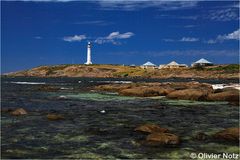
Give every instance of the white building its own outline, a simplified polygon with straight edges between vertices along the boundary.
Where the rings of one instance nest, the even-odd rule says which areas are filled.
[[[157,68],[158,67],[154,64],[148,61],[149,62],[144,63],[146,64],[141,65],[141,68],[146,69],[150,68],[153,69]]]
[[[189,67],[185,64],[178,64],[177,62],[173,61],[168,64],[159,65],[159,69],[166,68],[182,68]]]
[[[201,59],[191,64],[193,65],[191,65],[192,67],[199,66],[209,66],[213,65],[213,63],[208,61],[209,60],[207,60],[203,58],[201,58]]]
[[[91,44],[92,43],[88,42],[87,49],[87,62],[84,64],[88,65],[92,64],[91,57]]]

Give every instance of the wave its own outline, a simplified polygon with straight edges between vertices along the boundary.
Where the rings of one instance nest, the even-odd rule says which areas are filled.
[[[214,90],[217,89],[231,88],[234,88],[240,90],[240,84],[213,84],[212,86]]]
[[[59,88],[62,90],[73,90],[72,86],[71,88],[65,87],[64,87]]]
[[[18,84],[25,84],[34,85],[43,84],[47,84],[44,82],[11,82],[9,83]]]

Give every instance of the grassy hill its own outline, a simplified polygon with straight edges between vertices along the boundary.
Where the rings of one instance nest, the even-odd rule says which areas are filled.
[[[221,65],[202,68],[190,68],[168,69],[143,69],[139,67],[135,67],[115,65],[86,65],[78,64],[72,65],[64,64],[66,65],[42,66],[23,71],[13,73],[5,74],[8,76],[23,76],[46,77],[97,77],[101,78],[108,77],[112,77],[116,78],[123,77],[132,77],[155,78],[169,78],[173,77],[190,78],[239,78],[239,64],[233,65],[235,64],[229,65]]]

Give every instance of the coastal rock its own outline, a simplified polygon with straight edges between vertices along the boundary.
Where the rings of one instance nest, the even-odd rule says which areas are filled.
[[[100,85],[96,87],[95,88],[95,89],[103,91],[117,92],[124,89],[128,89],[132,87],[132,84],[108,84],[106,85]]]
[[[157,89],[146,87],[134,87],[136,88],[124,89],[119,92],[120,95],[129,96],[145,97],[159,96],[159,93]]]
[[[204,89],[204,90],[209,92],[213,92],[213,90],[212,85],[205,83],[201,83],[193,81],[194,82],[180,82],[166,83],[162,83],[164,84],[171,88],[175,90],[179,90],[192,89]]]
[[[183,89],[185,90],[180,90],[174,91],[172,92],[167,95],[167,98],[174,99],[192,100],[205,100],[207,96],[208,92],[204,90],[196,89]]]
[[[54,92],[59,90],[59,88],[51,86],[45,85],[44,86],[40,86],[38,89],[39,91],[43,91]]]
[[[27,113],[23,108],[19,108],[11,112],[9,113],[14,116],[27,115]]]
[[[153,124],[144,124],[146,125],[142,125],[134,129],[134,131],[136,131],[148,133],[153,133],[155,132],[160,133],[169,132],[169,130],[165,128],[161,128],[160,126]]]
[[[60,120],[64,120],[65,119],[64,116],[57,114],[48,114],[47,116],[48,120],[53,120],[51,121]]]
[[[148,135],[146,139],[146,144],[151,145],[178,145],[180,143],[180,139],[177,135],[169,133],[153,133],[149,135]]]
[[[236,89],[229,89],[227,90],[222,92],[210,94],[208,95],[207,100],[212,101],[223,101],[238,102],[239,100],[239,91]]]
[[[216,134],[213,135],[213,136],[215,139],[228,141],[237,142],[238,144],[239,140],[239,134],[240,128],[228,128],[226,129],[221,131],[216,133]]]

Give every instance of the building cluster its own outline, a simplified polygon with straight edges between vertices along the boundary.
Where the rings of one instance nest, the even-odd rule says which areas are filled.
[[[185,64],[180,64],[174,61],[171,62],[167,64],[162,64],[158,66],[148,61],[148,62],[145,63],[140,66],[141,68],[146,69],[150,68],[153,69],[158,69],[171,68],[169,69],[176,68],[185,68],[189,66]],[[191,64],[192,67],[206,66],[210,66],[214,64],[203,58],[201,58],[201,59]],[[92,43],[88,42],[87,49],[87,62],[84,64],[89,65],[93,64],[91,60],[91,44]],[[137,67],[133,64],[129,66],[133,67]]]
[[[147,62],[140,66],[141,68],[146,69],[150,68],[153,69],[157,69],[172,68],[186,68],[189,66],[185,64],[180,64],[174,61],[171,62],[167,64],[162,64],[158,66],[148,61],[149,62]],[[191,66],[192,67],[206,66],[210,66],[214,64],[203,58],[201,58],[201,59],[197,61],[192,63]]]

